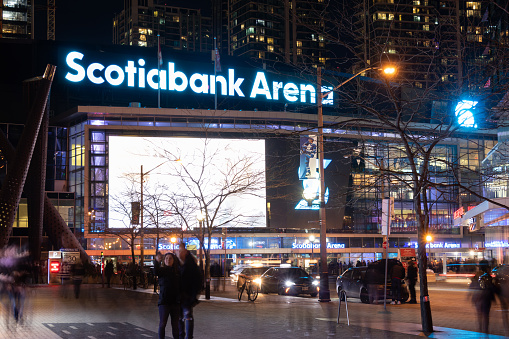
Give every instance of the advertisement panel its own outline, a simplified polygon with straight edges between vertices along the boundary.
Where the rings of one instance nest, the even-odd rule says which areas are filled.
[[[220,205],[220,213],[214,216],[214,224],[218,226],[227,223],[229,227],[243,226],[248,227],[266,227],[265,161],[265,141],[252,139],[208,139],[185,137],[147,137],[109,136],[109,228],[126,228],[132,223],[128,213],[123,213],[120,205],[124,204],[131,210],[131,202],[139,200],[141,169],[143,165],[144,179],[143,187],[144,197],[144,206],[140,208],[144,214],[144,227],[153,227],[147,211],[153,203],[149,199],[156,191],[160,196],[160,221],[169,226],[180,227],[184,215],[191,228],[197,225],[196,214],[202,207],[196,196],[203,195],[203,201],[207,201],[209,213],[213,213]],[[248,189],[236,194],[225,194],[247,186],[252,174],[258,176],[263,184],[253,185]],[[199,179],[199,184],[191,181]]]

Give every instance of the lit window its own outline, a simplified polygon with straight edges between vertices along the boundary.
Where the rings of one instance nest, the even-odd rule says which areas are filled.
[[[326,58],[322,57],[319,58],[319,63],[324,64],[325,64]]]
[[[413,19],[413,21],[419,22],[420,20],[420,16],[414,16]]]
[[[297,41],[296,43],[297,47],[302,47],[302,41]]]
[[[270,44],[274,44],[274,39],[272,38],[267,38],[267,43]]]
[[[256,22],[257,26],[258,25],[264,26],[265,25],[265,21],[263,20],[257,19]]]
[[[148,35],[152,35],[153,33],[153,31],[151,29],[147,29],[147,31]]]
[[[173,22],[179,22],[180,21],[180,17],[178,16],[173,16]]]
[[[142,41],[146,41],[146,35],[141,34],[140,36],[140,40]]]
[[[138,31],[140,34],[147,34],[147,29],[145,28],[139,28]]]
[[[246,30],[246,34],[250,34],[255,33],[255,29],[254,27],[250,27]]]
[[[388,19],[390,20],[394,20],[394,14],[390,13],[388,15]]]
[[[268,51],[270,52],[274,52],[274,46],[268,45],[267,48]]]
[[[378,19],[385,20],[386,20],[386,13],[378,13]]]
[[[265,52],[258,52],[258,58],[264,59],[265,57]]]
[[[263,36],[259,36],[258,38],[260,42],[264,42],[265,41],[265,37],[262,35]]]
[[[241,29],[243,30],[245,26],[244,24],[241,24]]]
[[[420,88],[422,88],[423,87],[422,83],[418,82],[416,82],[415,85],[415,87]]]
[[[145,41],[138,41],[138,46],[145,47],[147,47],[147,42]]]
[[[420,1],[416,0],[414,0],[413,3],[413,5],[418,6],[420,6]]]
[[[423,25],[423,30],[425,31],[429,31],[430,30],[429,25]]]
[[[154,17],[158,17],[158,11],[154,11]]]
[[[389,54],[396,54],[397,53],[396,49],[392,48],[389,48],[388,51]]]
[[[298,48],[297,51],[297,55],[302,55],[302,49]]]

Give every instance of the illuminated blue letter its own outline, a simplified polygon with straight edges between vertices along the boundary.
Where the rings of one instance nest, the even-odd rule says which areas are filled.
[[[208,94],[208,76],[209,75],[196,73],[191,76],[190,81],[190,86],[192,90],[196,93],[201,93]],[[201,86],[199,88],[196,84],[197,80],[201,82]]]
[[[244,80],[244,78],[240,78],[236,81],[235,82],[234,71],[233,69],[229,69],[228,72],[229,95],[230,96],[234,96],[236,91],[238,96],[243,97],[244,97],[244,95],[240,88],[240,86]]]
[[[97,70],[102,71],[104,68],[105,67],[101,64],[97,63],[93,63],[89,65],[87,69],[87,76],[90,81],[95,84],[102,84],[104,81],[105,80],[101,77],[97,77],[94,75],[94,71]]]
[[[74,82],[78,82],[82,81],[85,77],[85,69],[80,65],[74,62],[74,59],[83,60],[81,59],[85,56],[81,53],[77,52],[71,52],[67,55],[66,60],[66,62],[69,67],[77,72],[76,74],[72,74],[68,72],[65,77],[68,80]]]
[[[181,92],[183,91],[187,88],[188,84],[188,80],[185,74],[184,73],[179,71],[175,72],[175,64],[170,62],[168,65],[168,89],[171,90],[175,90]],[[182,83],[179,85],[176,84],[176,78],[180,78]]]
[[[106,80],[110,85],[117,86],[121,84],[124,80],[124,73],[122,69],[122,68],[117,65],[110,65],[106,68],[105,72],[105,76]],[[114,72],[118,73],[118,77],[117,78],[113,78],[110,74]]]
[[[132,61],[128,61],[127,63],[127,67],[125,67],[125,71],[127,74],[127,83],[128,87],[134,87],[134,74],[136,74],[137,70],[135,66],[134,68],[134,62]]]
[[[263,72],[257,72],[256,78],[255,78],[251,94],[250,95],[251,98],[255,98],[257,94],[264,95],[265,95],[268,100],[272,100],[270,92],[265,76]],[[262,88],[259,88],[261,84]]]
[[[298,100],[298,96],[299,92],[298,88],[295,84],[291,83],[289,83],[285,85],[283,89],[283,92],[285,99],[291,102],[294,102]]]

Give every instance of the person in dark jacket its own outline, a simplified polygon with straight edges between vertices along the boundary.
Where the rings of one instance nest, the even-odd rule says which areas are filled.
[[[158,252],[154,261],[154,269],[155,273],[158,277],[158,281],[160,289],[158,304],[160,319],[158,333],[160,339],[164,339],[166,326],[168,321],[168,317],[171,317],[171,325],[173,338],[179,338],[179,320],[181,315],[180,302],[180,274],[178,258],[172,253],[165,253],[163,262],[163,255]]]
[[[405,275],[405,270],[401,263],[398,262],[392,267],[390,275],[391,276],[392,292],[392,296],[393,300],[390,304],[401,304],[401,290],[402,280],[404,279]]]
[[[112,276],[114,273],[114,268],[112,260],[107,260],[107,262],[105,266],[105,274],[107,282],[107,287],[110,288],[111,286],[110,284]]]
[[[179,251],[181,282],[181,302],[182,318],[180,324],[180,339],[189,339],[193,338],[194,321],[193,314],[193,307],[198,304],[198,295],[202,288],[202,281],[200,271],[196,263],[196,259],[193,256],[186,248],[184,243],[179,244]]]
[[[411,304],[417,304],[415,287],[417,279],[417,267],[415,262],[411,260],[408,264],[407,274],[408,286],[410,294],[410,299],[408,302]]]

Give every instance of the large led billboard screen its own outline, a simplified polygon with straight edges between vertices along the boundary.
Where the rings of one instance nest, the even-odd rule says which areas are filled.
[[[205,202],[209,205],[209,219],[214,218],[214,225],[254,227],[266,227],[265,141],[252,139],[223,139],[180,137],[109,136],[109,171],[108,194],[109,198],[108,221],[110,228],[123,228],[130,227],[133,202],[139,202],[141,187],[140,180],[143,166],[144,181],[143,185],[144,201],[144,227],[151,227],[150,217],[147,213],[151,203],[148,199],[155,194],[160,195],[160,206],[157,210],[166,227],[180,227],[184,215],[190,225],[196,225],[196,212],[204,208],[199,204]],[[202,194],[200,200],[195,197]]]

